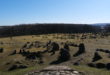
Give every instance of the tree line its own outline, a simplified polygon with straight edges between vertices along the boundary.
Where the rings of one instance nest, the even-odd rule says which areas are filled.
[[[84,24],[20,24],[22,25],[8,26],[0,27],[0,37],[5,37],[16,36],[27,35],[31,35],[44,34],[59,33],[93,33],[100,32],[100,27],[99,26],[95,26]]]

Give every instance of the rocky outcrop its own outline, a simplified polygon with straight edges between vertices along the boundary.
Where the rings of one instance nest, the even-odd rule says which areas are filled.
[[[80,72],[77,71],[72,69],[67,66],[51,66],[49,67],[42,69],[44,70],[38,71],[30,72],[24,75],[86,75],[84,73]]]

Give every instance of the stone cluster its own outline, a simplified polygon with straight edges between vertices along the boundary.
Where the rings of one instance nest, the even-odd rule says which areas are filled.
[[[77,71],[70,68],[66,66],[52,66],[48,67],[43,69],[44,70],[31,72],[27,74],[25,75],[86,75],[84,73],[80,72]]]

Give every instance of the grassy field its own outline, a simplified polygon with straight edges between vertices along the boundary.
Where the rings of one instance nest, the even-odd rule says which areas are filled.
[[[77,52],[78,50],[78,48],[77,47],[69,46],[70,50],[71,59],[69,61],[59,64],[60,65],[67,65],[76,70],[81,71],[87,74],[88,75],[110,75],[110,71],[108,71],[105,69],[99,69],[88,67],[86,64],[92,61],[92,60],[94,53],[98,48],[101,49],[109,50],[110,48],[110,36],[101,38],[100,35],[97,34],[96,38],[90,38],[95,35],[88,33],[88,34],[52,34],[38,35],[34,35],[20,36],[12,37],[0,38],[0,48],[3,48],[4,50],[4,52],[2,53],[0,53],[0,75],[23,75],[27,73],[28,72],[35,70],[39,70],[47,66],[49,66],[49,63],[57,59],[59,52],[56,52],[56,54],[52,56],[50,56],[50,53],[45,53],[43,56],[44,64],[37,64],[37,60],[25,60],[24,56],[20,55],[21,54],[9,55],[13,52],[12,51],[16,50],[18,54],[20,50],[24,44],[28,42],[33,43],[31,42],[39,41],[43,44],[46,44],[50,39],[53,42],[57,42],[60,46],[61,49],[64,46],[60,43],[74,43],[78,45],[81,43],[84,43],[85,45],[86,51],[87,52],[77,57],[73,57],[73,54]],[[28,68],[24,69],[17,69],[12,71],[8,71],[9,68],[14,64],[16,64],[16,62],[19,62],[23,64],[28,66]],[[94,63],[100,62],[103,63],[108,63],[110,62],[109,54],[101,52],[98,53],[104,58]],[[33,47],[29,49],[26,49],[30,51],[30,52],[34,52],[46,50],[46,48],[45,47],[41,47],[37,48]],[[81,59],[82,59],[84,60],[80,61],[80,65],[78,66],[74,66],[73,63]],[[84,35],[86,36],[86,39],[82,39],[80,38]]]
[[[110,75],[110,71],[108,71],[104,69],[99,69],[93,68],[86,66],[77,66],[71,65],[70,67],[78,71],[83,72],[87,75]],[[17,70],[10,72],[0,72],[0,75],[23,75],[29,72],[42,69],[48,66],[49,65],[42,66],[40,65],[38,66],[39,65],[25,69]]]

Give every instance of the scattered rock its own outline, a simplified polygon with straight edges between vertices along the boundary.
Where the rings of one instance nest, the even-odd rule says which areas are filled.
[[[72,69],[67,66],[52,66],[48,67],[43,69],[44,70],[38,71],[30,72],[27,74],[24,75],[86,75],[84,73],[80,72],[77,71]]]

